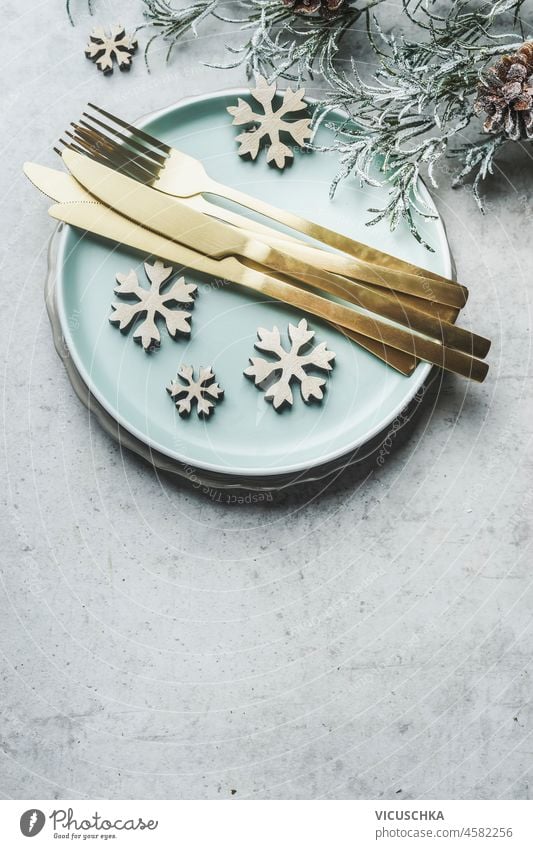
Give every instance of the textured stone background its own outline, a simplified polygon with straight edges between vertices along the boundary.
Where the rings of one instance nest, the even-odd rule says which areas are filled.
[[[74,396],[52,343],[42,295],[50,222],[38,197],[20,173],[24,159],[54,164],[51,144],[89,98],[133,117],[187,95],[244,82],[242,71],[218,72],[200,67],[200,56],[222,56],[220,37],[207,34],[181,48],[168,68],[157,51],[151,76],[138,56],[131,74],[104,80],[82,54],[89,26],[84,0],[71,0],[77,26],[70,27],[60,0],[1,0],[3,136],[1,211],[3,415],[1,590],[1,794],[6,797],[277,798],[528,798],[532,758],[530,521],[532,412],[530,350],[531,204],[533,168],[523,152],[508,158],[488,193],[489,216],[481,218],[469,193],[442,188],[435,196],[447,225],[460,276],[473,290],[467,318],[493,341],[490,378],[480,388],[448,377],[409,441],[364,481],[347,476],[329,491],[306,490],[266,506],[227,506],[157,475],[111,441]],[[98,21],[139,22],[141,3],[95,1]],[[388,26],[397,21],[397,3],[382,7]],[[353,40],[365,50],[363,34]]]

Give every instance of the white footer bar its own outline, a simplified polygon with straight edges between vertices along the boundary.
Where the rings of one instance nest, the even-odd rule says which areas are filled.
[[[0,845],[7,847],[42,847],[71,845],[133,847],[179,847],[185,849],[366,849],[373,846],[385,849],[406,847],[417,849],[480,846],[491,848],[533,849],[533,803],[529,801],[431,801],[427,802],[347,801],[258,801],[233,799],[225,801],[79,800],[69,801],[28,800],[22,801],[0,801]]]

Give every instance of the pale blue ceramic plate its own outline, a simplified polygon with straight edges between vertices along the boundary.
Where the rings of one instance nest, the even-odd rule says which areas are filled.
[[[305,405],[295,387],[295,405],[278,414],[243,372],[253,354],[257,328],[278,326],[285,334],[289,322],[297,322],[303,315],[279,303],[265,301],[236,286],[229,287],[185,269],[185,279],[198,285],[199,292],[193,311],[191,337],[171,339],[162,327],[162,347],[148,355],[133,339],[133,330],[126,336],[109,323],[116,273],[136,269],[141,277],[144,256],[66,226],[60,238],[56,297],[58,314],[64,338],[80,376],[110,415],[137,439],[172,459],[215,474],[267,478],[315,468],[352,452],[388,426],[414,396],[429,374],[431,366],[422,363],[410,378],[398,374],[326,324],[307,316],[318,342],[325,341],[337,355],[323,402]],[[234,104],[238,96],[249,97],[247,90],[232,90],[190,99],[143,119],[139,124],[163,140],[201,159],[212,177],[437,272],[451,276],[451,259],[441,220],[426,223],[424,236],[437,248],[433,255],[417,244],[404,226],[391,234],[386,224],[367,229],[368,207],[383,205],[387,191],[360,188],[354,179],[342,183],[333,202],[327,194],[338,163],[335,157],[316,153],[296,153],[293,165],[281,173],[265,164],[264,156],[254,163],[237,156],[236,133],[225,107]],[[165,389],[181,363],[212,366],[226,396],[209,420],[181,419]],[[322,127],[318,142],[326,143],[332,132]]]

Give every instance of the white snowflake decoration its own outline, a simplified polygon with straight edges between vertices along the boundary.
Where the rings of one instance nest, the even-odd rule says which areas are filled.
[[[126,275],[116,274],[118,285],[114,290],[118,296],[135,296],[138,300],[134,303],[112,303],[113,312],[109,319],[111,323],[119,326],[120,330],[126,330],[141,314],[146,316],[135,332],[133,338],[141,343],[145,351],[160,344],[160,334],[157,324],[158,315],[163,318],[168,332],[173,339],[178,333],[189,334],[191,329],[189,322],[191,316],[189,312],[177,309],[174,305],[192,303],[197,287],[193,284],[186,284],[182,276],[171,287],[162,292],[161,289],[172,273],[172,266],[167,267],[159,259],[152,265],[145,263],[144,268],[151,285],[149,290],[140,285],[136,272],[132,270]]]
[[[263,106],[264,114],[256,113],[247,102],[239,97],[237,106],[228,107],[227,111],[234,117],[233,125],[255,124],[255,128],[242,133],[236,139],[240,144],[239,155],[249,154],[254,161],[259,151],[261,141],[268,136],[270,140],[267,155],[267,163],[274,162],[278,168],[284,168],[286,160],[294,158],[292,149],[281,141],[280,134],[285,133],[291,136],[301,147],[311,136],[310,119],[286,120],[288,113],[300,112],[308,107],[303,99],[304,89],[300,89],[294,92],[289,88],[283,92],[283,100],[278,110],[274,112],[273,103],[276,92],[276,84],[269,85],[262,76],[256,75],[257,88],[251,91],[252,96]]]
[[[115,60],[121,72],[130,69],[133,54],[137,49],[138,43],[133,34],[128,35],[122,25],[114,25],[109,34],[101,27],[94,28],[90,36],[85,52],[86,57],[92,60],[105,75],[113,74],[113,64]]]
[[[224,393],[219,384],[214,382],[215,375],[209,367],[200,367],[198,379],[194,379],[194,371],[192,366],[181,366],[177,376],[181,380],[172,380],[167,390],[173,400],[181,416],[188,416],[191,412],[193,400],[197,405],[197,413],[199,417],[208,417],[215,406],[212,400],[216,401],[222,399]]]
[[[286,351],[281,343],[280,332],[276,326],[271,332],[260,327],[257,332],[259,340],[255,345],[257,349],[271,353],[279,357],[274,363],[261,358],[250,358],[251,365],[243,373],[255,380],[255,385],[263,388],[276,373],[281,372],[278,380],[266,388],[265,399],[271,400],[276,411],[285,404],[293,405],[293,396],[290,384],[293,379],[300,381],[300,389],[303,400],[307,402],[312,398],[319,400],[323,398],[324,379],[307,374],[306,368],[311,367],[330,372],[336,354],[327,350],[326,343],[321,343],[305,354],[299,352],[311,341],[315,334],[314,331],[308,330],[307,321],[303,318],[297,326],[290,324],[288,331],[291,344],[290,350]]]

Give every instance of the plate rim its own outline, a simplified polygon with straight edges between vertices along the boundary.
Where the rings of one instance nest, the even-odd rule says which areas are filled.
[[[59,233],[57,227],[55,231],[59,238],[56,260],[56,305],[62,333],[70,355],[80,375],[92,394],[119,425],[148,447],[176,462],[190,465],[202,470],[230,477],[242,477],[267,479],[308,471],[348,456],[369,442],[389,426],[411,402],[428,378],[434,367],[428,363],[420,363],[411,377],[410,389],[402,399],[381,421],[355,440],[322,456],[315,462],[298,462],[284,466],[280,469],[235,467],[231,469],[211,462],[199,462],[171,449],[140,431],[109,403],[105,396],[93,382],[76,350],[67,318],[64,299],[64,286],[61,279],[65,261],[66,244],[70,233],[76,229],[69,225],[64,225]],[[233,87],[214,90],[206,93],[184,97],[165,107],[144,114],[132,123],[143,129],[147,123],[157,120],[179,108],[209,100],[229,96],[245,96],[250,90],[244,87]],[[436,215],[435,224],[438,240],[442,248],[446,267],[444,274],[449,277],[453,277],[453,260],[443,220],[424,181],[419,176],[419,190],[423,198]]]

